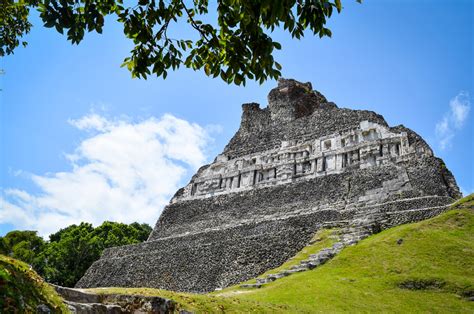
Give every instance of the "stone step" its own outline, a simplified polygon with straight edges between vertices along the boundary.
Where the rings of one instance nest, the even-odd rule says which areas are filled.
[[[277,279],[282,278],[289,275],[289,274],[286,270],[275,274],[268,275],[267,278],[272,281],[276,280]]]
[[[291,274],[301,272],[308,270],[309,269],[303,268],[299,268],[295,269],[291,269],[287,271]]]
[[[353,239],[355,240],[351,240],[346,243],[347,246],[352,246],[358,243],[360,241]]]
[[[353,239],[364,239],[368,237],[370,235],[364,234],[359,234],[355,235],[350,235],[343,238],[342,240],[345,241]]]
[[[262,284],[255,283],[257,284],[246,284],[240,285],[240,288],[261,288]]]
[[[290,266],[290,271],[294,270],[297,271],[304,271],[308,270],[308,267],[304,265],[300,265],[302,264],[298,265],[295,265],[291,267]]]
[[[361,227],[352,227],[345,230],[341,234],[341,236],[349,235],[354,234],[372,234],[373,232],[373,226],[371,225],[367,226]]]
[[[335,255],[335,252],[331,250],[332,251],[328,251],[320,252],[315,254],[311,254],[309,258],[310,259],[317,259],[326,258],[330,258]]]
[[[342,237],[341,236],[342,240],[353,238],[356,237],[364,237],[364,238],[369,236],[371,235],[370,233],[360,232],[361,233],[357,233],[347,234]]]
[[[108,305],[100,303],[82,303],[69,301],[65,301],[66,304],[71,312],[77,314],[97,314],[95,313],[111,314],[128,313],[123,310],[121,306],[115,305]]]
[[[329,257],[325,257],[323,258],[316,258],[310,259],[311,266],[310,267],[314,268],[321,265],[325,264],[325,263],[332,258]]]
[[[321,261],[317,260],[303,260],[305,261],[301,261],[301,265],[305,266],[308,269],[313,269],[322,264]]]
[[[91,293],[84,292],[82,289],[77,289],[65,287],[54,285],[52,285],[56,292],[62,296],[64,300],[73,302],[81,304],[86,303],[101,303],[102,301],[101,297],[99,295]]]
[[[275,280],[272,276],[272,278],[266,277],[264,278],[257,278],[256,280],[257,284],[261,284],[261,285],[271,282]]]

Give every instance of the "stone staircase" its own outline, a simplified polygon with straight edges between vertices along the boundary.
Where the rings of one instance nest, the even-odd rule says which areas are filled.
[[[332,247],[325,248],[314,254],[311,254],[308,259],[303,260],[297,265],[292,266],[288,269],[283,270],[277,273],[270,274],[262,278],[257,278],[256,283],[239,285],[242,288],[259,288],[265,284],[298,272],[308,271],[316,268],[324,264],[335,256],[345,247],[357,244],[359,241],[369,236],[373,233],[371,224],[365,219],[361,220],[355,219],[351,225],[340,230],[338,236],[338,241],[331,246]]]

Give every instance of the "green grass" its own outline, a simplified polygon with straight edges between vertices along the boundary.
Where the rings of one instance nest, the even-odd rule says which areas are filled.
[[[456,203],[451,210],[437,217],[421,222],[399,226],[370,237],[351,247],[346,248],[332,260],[314,270],[294,274],[265,285],[259,289],[242,289],[238,286],[230,287],[221,291],[203,295],[187,294],[151,289],[123,289],[119,288],[97,289],[95,291],[134,294],[159,295],[173,299],[180,303],[183,308],[201,313],[214,312],[234,313],[239,312],[283,312],[292,313],[339,312],[444,313],[474,313],[474,303],[466,298],[474,294],[474,195],[470,195]],[[319,233],[320,241],[315,242],[313,248],[308,247],[294,258],[288,261],[284,268],[303,259],[313,251],[331,244],[330,231]],[[402,239],[402,243],[397,245],[398,239]]]
[[[34,272],[28,264],[0,254],[0,313],[36,313],[37,306],[41,304],[45,305],[54,313],[68,313],[69,311],[63,303],[61,298],[50,285],[46,284],[41,277]]]
[[[466,208],[464,209],[474,208],[474,193],[473,193],[459,200],[451,206],[451,209],[461,209]]]

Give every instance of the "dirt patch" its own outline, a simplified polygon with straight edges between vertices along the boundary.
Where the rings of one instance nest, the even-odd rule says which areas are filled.
[[[437,279],[409,279],[411,280],[406,280],[400,283],[398,286],[403,289],[414,290],[439,290],[443,288],[446,284],[443,280]]]
[[[470,301],[474,302],[474,290],[464,290],[466,291],[462,291],[460,295],[464,298]]]

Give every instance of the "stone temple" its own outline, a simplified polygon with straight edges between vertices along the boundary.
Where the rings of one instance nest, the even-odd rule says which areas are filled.
[[[268,107],[262,108],[256,103],[244,104],[240,128],[222,152],[211,164],[201,167],[186,186],[178,190],[164,210],[148,240],[144,243],[107,249],[76,285],[81,288],[114,286],[135,287],[151,287],[190,292],[208,292],[250,279],[280,265],[303,248],[319,229],[334,226],[343,227],[362,223],[376,232],[392,226],[424,219],[437,215],[461,195],[454,178],[441,159],[435,157],[432,150],[422,138],[413,131],[403,126],[390,127],[382,116],[370,111],[339,108],[318,92],[312,90],[311,84],[282,79],[268,95]]]

